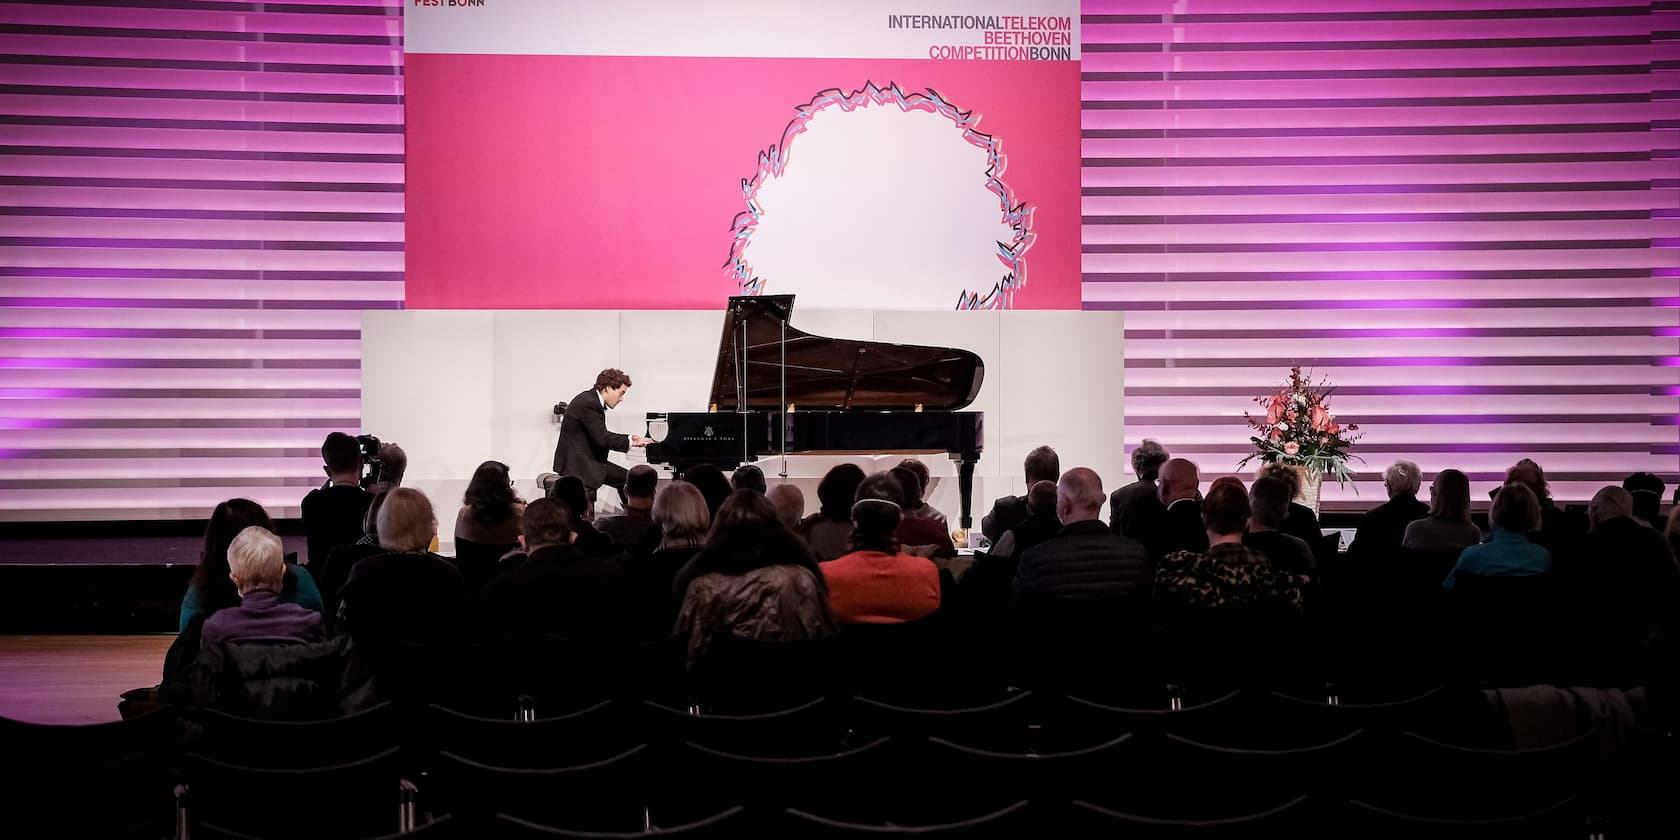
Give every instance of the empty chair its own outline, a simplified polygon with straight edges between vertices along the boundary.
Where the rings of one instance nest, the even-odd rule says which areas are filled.
[[[587,764],[621,754],[640,743],[640,738],[634,735],[627,715],[611,701],[602,701],[592,706],[561,716],[523,720],[479,717],[432,704],[426,709],[424,729],[417,735],[420,749],[426,753],[445,752],[488,765],[506,767],[534,767]]]
[[[622,644],[577,641],[549,635],[536,641],[532,657],[525,666],[534,678],[529,688],[545,715],[556,709],[574,709],[607,699],[632,701],[655,700],[686,706],[686,635]]]
[[[454,541],[455,556],[451,561],[461,572],[469,591],[476,597],[486,581],[496,574],[498,561],[505,555],[520,548],[519,543],[503,544],[487,544],[456,537]]]
[[[1124,791],[1139,807],[1123,802],[1123,810],[1190,819],[1212,807],[1222,815],[1263,810],[1270,805],[1304,795],[1339,797],[1371,776],[1362,730],[1326,741],[1286,748],[1233,748],[1203,743],[1172,735],[1146,746],[1145,771]],[[1113,800],[1107,797],[1089,797],[1102,804]],[[1184,779],[1197,779],[1197,785],[1185,786]]]
[[[448,645],[416,642],[385,636],[370,641],[366,656],[373,666],[380,693],[405,704],[435,703],[468,712],[490,716],[517,717],[520,695],[524,692],[530,656],[527,643],[515,634],[490,640]]]
[[[883,796],[860,796],[857,787],[861,780],[877,779],[887,774],[899,757],[890,738],[881,738],[850,749],[799,756],[752,756],[686,743],[676,760],[667,764],[674,780],[664,786],[663,795],[652,809],[652,823],[687,822],[714,811],[721,803],[744,805],[759,826],[788,806],[838,816],[890,813],[896,803]]]
[[[1003,749],[1021,748],[1027,745],[1029,722],[1036,710],[1035,694],[1026,690],[1002,700],[981,705],[946,708],[927,708],[900,706],[864,697],[854,698],[853,715],[858,730],[867,735],[885,735],[914,738],[923,737],[940,737],[966,744]]]
[[[1634,727],[1630,733],[1623,760],[1618,767],[1619,772],[1611,788],[1617,793],[1611,804],[1612,821],[1618,837],[1655,840],[1673,836],[1675,825],[1680,825],[1680,810],[1674,805],[1673,792],[1680,788],[1680,747],[1673,733],[1644,727]]]
[[[397,747],[397,723],[394,704],[386,702],[345,717],[316,721],[278,721],[248,718],[212,709],[201,710],[193,716],[202,728],[202,735],[194,741],[193,749],[203,755],[230,763],[268,767],[301,767],[348,763]]]
[[[1591,791],[1602,768],[1596,752],[1599,738],[1596,727],[1572,739],[1550,746],[1528,749],[1493,749],[1450,744],[1414,733],[1405,733],[1397,738],[1379,765],[1385,770],[1372,776],[1374,784],[1367,795],[1356,797],[1383,809],[1430,818],[1470,819],[1531,812],[1576,793]]]
[[[1451,711],[1449,693],[1445,688],[1437,687],[1402,698],[1361,703],[1359,696],[1347,694],[1330,685],[1325,696],[1314,698],[1302,697],[1276,692],[1270,694],[1265,705],[1267,718],[1285,726],[1297,725],[1321,731],[1338,728],[1344,731],[1362,729],[1386,732],[1413,731],[1435,732],[1439,729],[1441,718]]]
[[[185,758],[186,792],[185,804],[194,824],[213,824],[225,830],[263,838],[303,836],[330,838],[367,838],[393,833],[402,828],[399,815],[407,801],[399,764],[399,750],[395,748],[359,761],[329,766],[268,768],[235,764],[192,753]]]
[[[499,812],[528,821],[585,830],[631,832],[647,826],[646,801],[657,786],[649,781],[648,747],[641,743],[623,752],[598,761],[565,766],[511,767],[481,763],[447,752],[439,753],[431,763],[431,771],[419,794],[425,808],[451,814],[484,833]]]
[[[1254,838],[1260,840],[1276,837],[1301,836],[1304,830],[1320,823],[1309,798],[1301,796],[1266,809],[1238,815],[1213,815],[1182,819],[1152,817],[1112,810],[1081,800],[1072,801],[1069,828],[1071,837],[1123,837],[1129,840],[1149,840],[1190,837],[1207,838]]]
[[[792,641],[760,640],[725,634],[714,639],[709,654],[695,674],[698,693],[709,706],[739,711],[783,708],[819,697],[845,694],[849,691],[843,648],[839,635]]]
[[[1154,696],[1136,698],[1140,705],[1124,707],[1071,696],[1057,702],[1055,713],[1047,716],[1046,735],[1063,739],[1108,736],[1130,733],[1148,737],[1159,736],[1169,732],[1185,732],[1204,737],[1246,727],[1250,721],[1250,707],[1242,691],[1233,690],[1209,697],[1183,693],[1175,687],[1162,687],[1153,692]]]
[[[1018,640],[1015,652],[1018,675],[1023,684],[1041,693],[1073,694],[1093,700],[1124,705],[1141,690],[1150,692],[1168,684],[1183,684],[1188,668],[1178,651],[1183,637],[1170,626],[1158,625],[1121,633],[1091,634],[1042,629],[1033,631]]]
[[[735,806],[716,814],[683,824],[650,826],[650,831],[619,832],[597,831],[551,826],[520,819],[503,814],[497,816],[494,835],[511,840],[541,840],[545,838],[569,838],[573,840],[632,840],[649,837],[670,838],[674,840],[735,840],[748,835],[746,812],[742,806]]]
[[[853,692],[905,705],[946,705],[959,698],[968,701],[984,697],[1003,699],[1009,682],[1006,672],[1009,658],[999,639],[953,634],[945,617],[937,612],[926,618],[899,624],[852,625],[845,628],[836,640],[846,677],[846,687]]]
[[[673,708],[645,700],[638,708],[639,728],[651,743],[667,746],[690,742],[731,752],[758,756],[809,755],[839,750],[843,733],[834,702],[825,698],[819,698],[787,709],[766,712],[731,715]]]
[[[858,840],[862,838],[901,837],[924,837],[945,840],[1004,840],[1032,836],[1028,801],[1018,801],[999,810],[979,816],[957,821],[934,824],[859,823],[820,816],[797,809],[788,809],[783,813],[782,836],[804,840]]]
[[[1000,802],[1015,798],[1029,799],[1037,805],[1077,798],[1100,798],[1113,788],[1126,786],[1135,773],[1148,771],[1142,767],[1138,740],[1128,734],[1080,748],[1056,752],[1007,752],[979,749],[940,738],[930,738],[918,749],[922,757],[912,765],[948,789],[964,791],[961,797],[937,797],[938,801],[954,807],[972,807],[975,803]],[[950,818],[946,810],[930,808],[928,812]]]
[[[1572,796],[1531,811],[1517,814],[1471,818],[1428,817],[1398,812],[1357,800],[1348,802],[1345,817],[1341,820],[1350,836],[1380,840],[1412,840],[1417,837],[1435,840],[1579,840],[1593,835],[1582,797]]]
[[[144,749],[124,756],[100,758],[80,767],[66,766],[65,757],[32,770],[10,766],[0,773],[0,807],[4,807],[8,824],[18,827],[29,825],[51,826],[51,837],[95,837],[160,836],[173,819],[167,756],[163,749]],[[10,752],[7,744],[0,752]]]

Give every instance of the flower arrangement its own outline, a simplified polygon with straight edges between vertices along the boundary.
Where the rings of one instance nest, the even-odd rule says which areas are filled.
[[[1354,441],[1361,437],[1355,424],[1341,425],[1329,409],[1328,400],[1333,390],[1322,377],[1316,384],[1296,366],[1291,368],[1288,383],[1271,393],[1255,398],[1264,412],[1264,416],[1245,412],[1244,418],[1257,434],[1249,438],[1257,450],[1238,463],[1240,467],[1257,458],[1264,463],[1280,463],[1299,466],[1322,475],[1332,475],[1339,484],[1344,484],[1353,476],[1346,463],[1353,457],[1348,451]]]

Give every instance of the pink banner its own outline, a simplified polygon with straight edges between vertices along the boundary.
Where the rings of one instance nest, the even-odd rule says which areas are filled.
[[[741,183],[760,172],[760,155],[780,143],[799,110],[833,89],[849,95],[871,85],[927,98],[930,91],[967,116],[967,129],[952,121],[953,137],[988,135],[1001,153],[1000,195],[1030,209],[1030,244],[1020,256],[1025,284],[1011,298],[1014,308],[1074,309],[1080,307],[1078,62],[599,57],[415,54],[405,66],[410,107],[407,126],[407,305],[411,308],[716,308],[741,286],[728,272],[738,216],[750,210]],[[836,241],[834,247],[861,251],[875,247],[869,241]],[[971,284],[983,294],[997,279],[991,277]],[[976,186],[985,186],[987,173],[976,171]]]

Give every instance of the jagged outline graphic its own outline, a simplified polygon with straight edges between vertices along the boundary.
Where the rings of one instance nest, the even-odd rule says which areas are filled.
[[[747,295],[758,295],[765,287],[765,278],[755,275],[744,251],[764,214],[757,201],[758,190],[772,178],[781,177],[790,161],[793,139],[806,131],[815,114],[834,106],[845,112],[871,105],[896,104],[904,112],[916,110],[942,115],[963,131],[964,140],[987,152],[986,188],[998,197],[1003,220],[1015,232],[1010,243],[997,242],[998,258],[1008,270],[987,295],[966,291],[959,293],[956,310],[987,310],[1011,308],[1015,291],[1026,286],[1027,270],[1025,255],[1037,238],[1031,227],[1034,208],[1025,202],[1017,203],[1013,192],[1001,179],[1007,164],[1000,139],[976,130],[981,115],[957,108],[931,87],[924,93],[905,94],[894,81],[885,90],[871,82],[849,94],[835,88],[820,91],[810,102],[800,105],[781,137],[780,142],[759,153],[756,174],[742,181],[742,192],[748,209],[736,215],[731,225],[732,240],[729,259],[722,267]]]

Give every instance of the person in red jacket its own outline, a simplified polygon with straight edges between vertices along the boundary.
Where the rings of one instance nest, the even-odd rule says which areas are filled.
[[[904,496],[899,479],[885,472],[869,476],[859,486],[852,509],[853,530],[852,551],[837,559],[819,564],[829,591],[830,603],[836,621],[842,625],[900,623],[926,617],[939,608],[941,602],[940,575],[932,560],[902,552],[895,534],[901,522]]]

